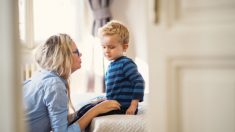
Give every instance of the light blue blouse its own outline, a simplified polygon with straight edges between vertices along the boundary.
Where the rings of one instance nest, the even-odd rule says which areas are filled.
[[[43,70],[34,75],[30,80],[26,80],[24,83],[23,90],[23,98],[25,110],[25,114],[26,122],[27,123],[29,132],[49,132],[52,130],[55,132],[80,132],[80,129],[78,123],[71,124],[68,128],[68,119],[67,121],[68,110],[67,106],[68,98],[66,92],[65,80],[61,78],[55,73],[50,71]]]

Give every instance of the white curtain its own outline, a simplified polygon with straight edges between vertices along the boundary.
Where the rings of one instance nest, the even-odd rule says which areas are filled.
[[[103,55],[102,51],[98,38],[94,37],[91,32],[92,28],[93,19],[91,10],[90,10],[88,1],[84,0],[86,1],[79,1],[80,5],[78,9],[79,15],[79,28],[78,26],[79,33],[78,37],[79,37],[77,46],[82,53],[82,68],[73,74],[71,80],[71,86],[75,93],[88,92],[95,92],[99,93],[103,92],[103,86],[104,88],[103,81],[103,77],[104,73],[103,69]],[[81,13],[81,9],[83,10]]]

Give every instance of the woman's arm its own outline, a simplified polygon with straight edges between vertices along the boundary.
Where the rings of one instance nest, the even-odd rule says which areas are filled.
[[[78,123],[80,127],[81,130],[85,129],[87,126],[92,120],[92,119],[100,114],[108,112],[112,110],[115,110],[120,109],[120,105],[117,101],[113,100],[108,100],[104,101],[98,104],[85,113],[78,121]]]

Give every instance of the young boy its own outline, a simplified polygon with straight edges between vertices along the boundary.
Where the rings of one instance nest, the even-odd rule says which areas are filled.
[[[105,76],[106,96],[107,100],[117,100],[121,105],[121,110],[117,110],[109,113],[112,114],[137,114],[138,110],[138,102],[143,101],[144,91],[144,81],[142,75],[138,72],[137,65],[133,61],[133,60],[125,56],[124,55],[128,47],[129,41],[129,31],[124,25],[117,21],[111,21],[99,29],[99,35],[103,49],[104,55],[109,61],[111,61],[109,65]]]
[[[103,49],[105,57],[110,61],[111,61],[109,65],[105,76],[106,94],[106,98],[109,100],[117,100],[121,105],[120,110],[115,110],[99,115],[99,116],[115,114],[127,114],[132,115],[137,114],[138,110],[138,102],[143,101],[144,91],[144,82],[143,78],[137,69],[137,65],[129,58],[124,55],[128,47],[129,41],[129,34],[128,30],[124,25],[117,21],[111,21],[99,29],[99,35]],[[94,102],[95,103],[90,103],[82,107],[77,114],[77,117],[81,117],[90,109],[105,99],[101,98]]]

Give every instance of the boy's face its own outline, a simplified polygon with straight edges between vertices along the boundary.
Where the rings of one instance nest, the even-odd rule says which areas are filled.
[[[128,44],[124,44],[119,42],[119,37],[116,35],[106,35],[101,38],[101,42],[104,54],[105,57],[109,60],[115,60],[120,57],[124,55],[123,54],[126,50],[128,48]]]

